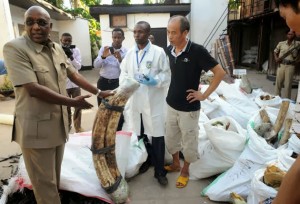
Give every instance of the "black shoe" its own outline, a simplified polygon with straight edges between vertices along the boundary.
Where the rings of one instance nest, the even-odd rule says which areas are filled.
[[[145,161],[141,166],[139,169],[139,173],[141,174],[146,172],[149,168],[151,165],[149,161]]]
[[[155,177],[158,181],[160,185],[165,186],[168,184],[168,180],[166,176],[155,176]]]
[[[184,156],[182,152],[180,150],[179,153],[179,158],[183,160],[184,160]]]

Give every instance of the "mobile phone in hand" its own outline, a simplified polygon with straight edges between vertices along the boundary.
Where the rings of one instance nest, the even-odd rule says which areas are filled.
[[[113,47],[109,47],[110,53],[113,54],[114,54],[114,48]]]

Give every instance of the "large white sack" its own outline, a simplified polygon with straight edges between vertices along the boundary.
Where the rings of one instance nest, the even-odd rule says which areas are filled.
[[[92,153],[90,149],[91,145],[91,132],[84,132],[70,135],[69,140],[65,146],[64,158],[63,159],[61,173],[60,189],[75,192],[88,197],[94,197],[109,203],[113,203],[110,198],[102,188],[94,167],[92,157]],[[116,136],[116,143],[120,142],[124,145],[121,150],[118,148],[118,144],[116,144],[116,155],[123,154],[121,159],[126,160],[128,157],[128,162],[125,161],[119,162],[120,158],[116,158],[118,165],[123,165],[127,163],[126,174],[135,174],[139,164],[145,162],[147,153],[143,143],[139,145],[136,144],[136,136],[129,137],[130,134],[119,131]],[[17,183],[20,189],[25,187],[31,189],[32,187],[31,183],[26,170],[23,158],[20,158]],[[125,169],[124,167],[120,166],[119,169]],[[118,151],[122,151],[122,154]]]
[[[133,133],[134,134],[131,138],[130,152],[128,158],[126,170],[125,177],[128,178],[132,177],[138,174],[140,166],[146,161],[148,155],[144,144],[143,140],[138,140],[137,136]]]
[[[263,183],[263,178],[266,168],[262,168],[264,169],[260,169],[255,172],[253,178],[251,182],[250,192],[248,197],[247,200],[247,204],[258,204],[266,199],[271,197],[275,197],[277,194],[277,190]]]
[[[218,95],[223,95],[228,103],[232,105],[236,108],[245,113],[252,114],[256,112],[259,108],[254,101],[250,100],[249,99],[245,94],[238,89],[236,89],[236,85],[232,84],[229,84],[223,81],[222,80],[220,84],[218,87],[215,91]]]
[[[300,139],[294,134],[292,134],[288,141],[288,148],[292,150],[294,150],[292,151],[298,154],[300,154]]]
[[[65,148],[64,156],[62,164],[61,174],[60,189],[78,193],[85,196],[90,197],[95,197],[108,203],[112,203],[111,199],[102,188],[99,180],[96,173],[94,165],[92,159],[92,153],[90,149],[91,145],[91,132],[83,133],[71,135],[68,142],[66,143]],[[20,183],[20,188],[25,187],[31,189],[32,187],[31,183],[26,170],[24,161],[22,156],[19,163],[19,170],[18,175]]]
[[[268,100],[263,100],[262,101],[261,96],[269,95],[270,96],[272,95],[266,92],[265,92],[263,93],[262,93],[255,98],[255,103],[260,107],[264,107],[268,106],[271,107],[280,108],[281,102],[282,104],[282,99],[278,96],[272,96],[275,98]]]
[[[246,130],[241,127],[241,125],[236,122],[233,118],[224,116],[226,117],[224,117],[216,118],[211,120],[207,123],[203,124],[207,135],[209,139],[218,152],[225,158],[229,161],[234,163],[244,149],[246,144]],[[229,124],[229,126],[228,130],[223,129],[216,126],[211,125],[218,121],[222,121],[221,122],[226,125]]]
[[[125,178],[125,174],[126,168],[128,165],[129,154],[131,153],[130,149],[129,149],[131,142],[132,136],[132,132],[120,131],[118,131],[116,137],[115,152],[118,169],[122,177]]]
[[[257,204],[262,201],[266,199],[271,197],[275,197],[277,194],[277,190],[263,183],[263,178],[266,168],[263,168],[256,171],[252,180],[251,183],[250,191],[247,200],[247,204]],[[291,157],[292,153],[292,151],[287,149],[283,149],[279,151],[278,152],[278,159],[274,161],[269,162],[267,165],[274,165],[276,166],[283,171],[287,172],[293,163],[294,163],[295,159]]]
[[[203,110],[206,114],[208,118],[212,119],[224,116],[229,116],[236,120],[243,128],[246,128],[248,122],[252,115],[253,114],[245,113],[243,112],[238,109],[226,101],[219,97],[217,93],[214,92],[210,95],[211,101],[207,100],[201,102],[201,106]],[[207,112],[204,110],[214,110],[210,112]],[[218,107],[214,109],[213,108],[213,107]]]
[[[198,147],[199,159],[195,162],[190,165],[190,179],[194,180],[197,179],[206,178],[223,172],[227,170],[232,166],[243,150],[245,146],[246,142],[246,130],[241,127],[235,120],[229,117],[221,117],[209,121],[203,125],[207,137],[203,136],[199,138],[199,143]],[[231,123],[228,130],[227,130],[216,127],[211,125],[217,121],[219,121],[225,124]],[[202,138],[207,138],[206,140]]]
[[[230,193],[233,192],[237,193],[245,198],[248,196],[250,189],[250,183],[256,170],[265,167],[266,163],[270,161],[274,160],[278,158],[277,154],[278,150],[273,148],[267,143],[265,139],[256,134],[257,133],[253,130],[254,124],[258,123],[260,117],[259,112],[257,112],[252,119],[251,118],[247,127],[247,133],[250,138],[244,150],[241,155],[231,168],[227,171],[218,177],[208,186],[202,191],[202,195],[208,196],[211,200],[229,202],[230,200]],[[278,109],[270,108],[266,108],[266,110],[269,115],[271,121],[275,122],[275,117],[272,113],[278,113]]]

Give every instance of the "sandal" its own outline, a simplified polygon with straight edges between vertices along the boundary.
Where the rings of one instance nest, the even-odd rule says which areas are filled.
[[[168,172],[178,172],[182,169],[180,167],[174,168],[173,169],[172,165],[167,165],[169,166],[164,166],[164,169]]]
[[[176,182],[176,187],[178,188],[182,188],[186,187],[189,180],[189,177],[179,176]]]

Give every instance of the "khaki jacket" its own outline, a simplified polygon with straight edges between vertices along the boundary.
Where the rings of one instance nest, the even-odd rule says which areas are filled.
[[[66,106],[52,104],[30,96],[28,92],[22,87],[23,84],[35,82],[63,95],[67,96],[66,89],[66,82],[67,76],[75,72],[74,68],[68,61],[60,45],[49,41],[47,46],[35,43],[26,35],[9,42],[4,46],[4,61],[8,71],[8,75],[14,86],[16,99],[15,116],[13,131],[12,140],[17,142],[22,148],[48,148],[57,146],[65,143],[68,137],[68,120]]]

